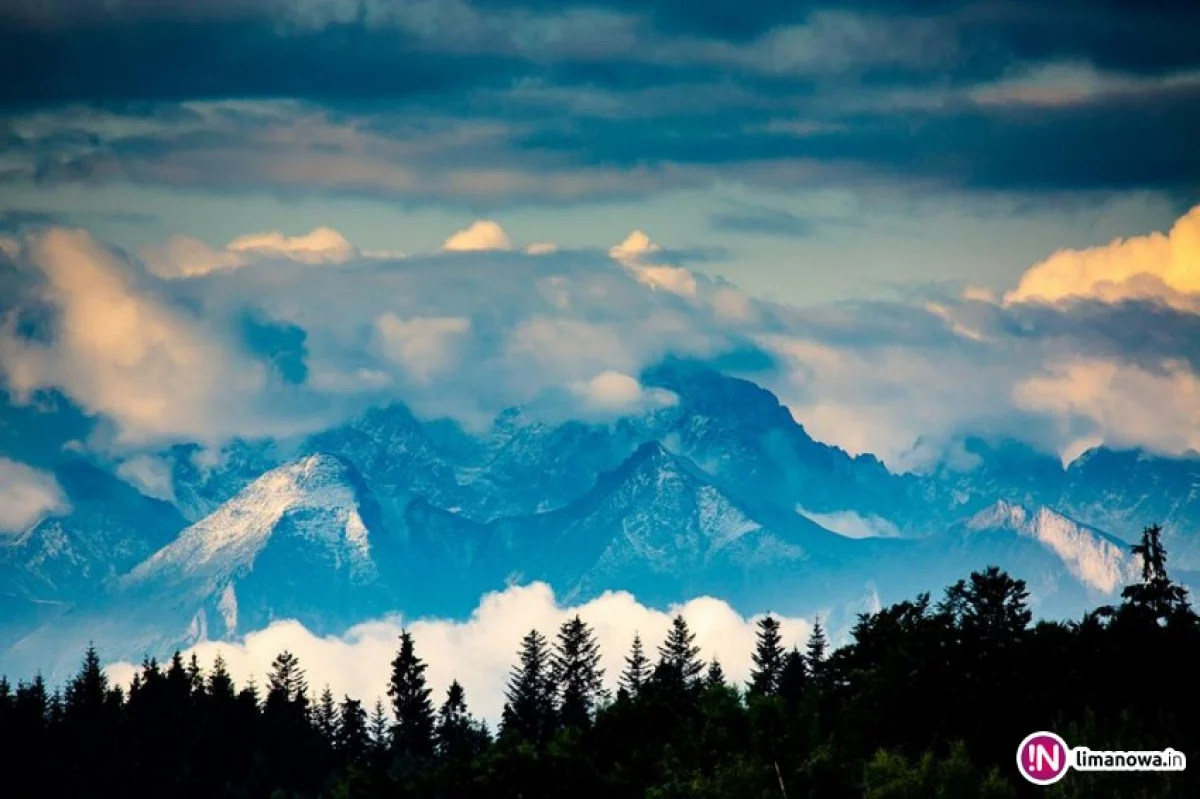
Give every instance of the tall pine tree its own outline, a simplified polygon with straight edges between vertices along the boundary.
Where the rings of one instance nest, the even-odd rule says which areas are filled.
[[[506,701],[502,716],[502,732],[507,735],[513,734],[533,743],[544,743],[553,734],[555,717],[554,688],[550,673],[550,658],[547,639],[535,629],[530,631],[522,640],[519,655],[519,662],[512,672],[506,694]]]
[[[815,679],[820,679],[823,673],[828,645],[826,635],[819,616],[815,618],[813,628],[806,647],[806,661],[811,676]]]
[[[781,641],[780,622],[772,616],[768,615],[758,622],[756,647],[752,657],[754,667],[751,672],[751,679],[749,688],[751,695],[774,695],[778,689],[785,658],[785,654]]]
[[[445,701],[439,709],[435,734],[438,755],[445,760],[460,765],[478,755],[486,745],[486,736],[481,727],[471,716],[467,707],[464,689],[456,679],[449,687]]]
[[[639,634],[635,633],[630,653],[625,659],[625,667],[618,681],[619,688],[631,697],[636,697],[652,673],[650,662],[645,653],[643,643]]]
[[[691,632],[684,617],[680,614],[674,617],[671,628],[665,641],[659,648],[659,671],[667,678],[690,686],[696,683],[704,668],[704,664],[698,657],[700,650],[695,644],[695,634]]]
[[[434,711],[425,677],[426,666],[416,654],[412,634],[402,630],[400,650],[392,663],[392,671],[387,694],[392,702],[395,720],[392,730],[392,749],[401,759],[421,761],[432,756],[434,749]]]
[[[556,689],[560,722],[567,727],[584,728],[590,725],[594,708],[603,695],[603,669],[599,667],[600,659],[599,647],[590,627],[577,615],[561,625],[551,663],[551,679]]]

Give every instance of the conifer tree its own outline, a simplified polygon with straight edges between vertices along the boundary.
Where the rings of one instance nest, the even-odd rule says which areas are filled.
[[[1132,553],[1140,559],[1142,567],[1142,582],[1124,587],[1122,596],[1127,606],[1156,620],[1161,621],[1176,613],[1186,613],[1190,611],[1187,588],[1174,583],[1168,575],[1166,568],[1167,556],[1165,548],[1161,542],[1161,528],[1157,523],[1144,529],[1140,541],[1131,547]]]
[[[336,750],[345,763],[359,763],[364,761],[372,746],[372,738],[368,726],[367,714],[360,701],[345,696],[338,711],[335,744]],[[378,710],[382,712],[381,705]]]
[[[806,661],[809,672],[813,677],[819,679],[823,672],[828,644],[827,638],[819,616],[814,619],[813,628],[806,646]]]
[[[223,657],[219,653],[214,659],[211,673],[208,678],[207,689],[208,696],[214,701],[220,703],[231,703],[235,697],[235,688],[232,678],[227,669],[227,665]]]
[[[644,648],[640,635],[635,633],[630,653],[625,659],[625,668],[618,680],[619,687],[632,697],[636,697],[651,674],[650,660],[645,655]]]
[[[421,760],[432,756],[434,748],[434,712],[424,674],[426,666],[416,654],[413,639],[409,632],[402,630],[400,650],[392,663],[392,671],[387,694],[392,702],[395,720],[392,730],[392,749],[400,758]]]
[[[68,685],[63,708],[68,717],[96,718],[102,713],[109,690],[108,678],[101,667],[98,654],[94,646],[89,643],[80,671]]]
[[[326,685],[320,695],[313,709],[313,723],[317,731],[325,741],[331,743],[335,740],[337,729],[337,709],[331,689]]]
[[[391,745],[391,733],[392,725],[387,716],[382,700],[377,698],[369,722],[369,732],[373,750],[378,753],[388,750]]]
[[[705,664],[698,658],[700,649],[695,644],[695,634],[691,632],[686,621],[681,614],[674,617],[671,628],[665,641],[659,648],[660,666],[672,679],[680,681],[685,685],[694,685],[702,672]]]
[[[470,715],[466,702],[464,689],[456,679],[450,686],[445,700],[439,709],[435,734],[437,754],[445,760],[460,764],[478,755],[483,748],[486,740],[485,735],[480,726]]]
[[[273,694],[287,703],[298,703],[307,695],[307,684],[305,674],[300,665],[298,657],[285,650],[272,663],[271,671],[268,676],[268,701]]]
[[[197,655],[193,652],[187,665],[186,672],[189,682],[191,693],[198,698],[202,696],[205,692],[205,681],[203,671],[200,666]]]
[[[707,688],[725,687],[727,683],[722,667],[718,659],[714,656],[710,662],[708,668],[705,678],[705,684]]]
[[[768,614],[757,623],[757,638],[755,651],[752,657],[754,667],[751,672],[751,678],[749,689],[752,695],[773,695],[777,692],[785,657],[780,630],[780,621]]]
[[[502,716],[502,731],[506,734],[514,734],[534,743],[544,743],[553,732],[555,712],[553,683],[550,678],[550,665],[547,639],[535,629],[530,631],[522,640],[519,655],[519,662],[512,672],[506,693],[506,701]]]
[[[797,648],[793,647],[785,656],[779,679],[777,692],[788,707],[794,709],[799,705],[808,683],[808,670],[804,657]]]
[[[583,728],[590,725],[593,711],[604,692],[602,681],[604,670],[599,667],[600,655],[599,648],[590,627],[577,615],[561,625],[550,667],[550,678],[557,692],[559,720],[566,727]]]

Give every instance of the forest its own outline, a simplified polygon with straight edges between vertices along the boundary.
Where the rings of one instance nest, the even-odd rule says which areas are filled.
[[[676,617],[664,642],[633,642],[614,694],[604,691],[598,644],[586,621],[576,616],[548,635],[533,629],[518,643],[501,722],[494,731],[473,717],[462,687],[455,681],[444,696],[433,696],[411,634],[401,634],[386,691],[391,707],[312,689],[296,656],[281,652],[263,684],[236,685],[219,657],[208,670],[177,653],[166,665],[148,659],[128,687],[110,684],[95,650],[89,649],[76,676],[56,689],[37,676],[0,681],[0,756],[6,796],[253,797],[445,797],[722,799],[869,797],[873,799],[995,799],[1015,797],[1200,797],[1196,770],[1171,773],[1069,773],[1047,788],[1025,783],[1014,765],[1017,744],[1029,733],[1046,729],[1092,749],[1176,749],[1192,757],[1200,746],[1200,686],[1195,663],[1200,651],[1200,620],[1189,604],[1187,590],[1169,579],[1160,528],[1151,525],[1133,548],[1142,565],[1142,580],[1123,589],[1120,604],[1096,608],[1075,622],[1033,621],[1026,583],[990,566],[950,586],[937,601],[926,593],[859,618],[846,645],[832,649],[818,623],[804,651],[782,647],[778,620],[759,620],[751,679],[744,685],[727,681],[718,662],[703,662],[685,619]]]

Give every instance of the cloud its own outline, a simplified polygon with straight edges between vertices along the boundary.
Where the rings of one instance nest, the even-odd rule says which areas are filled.
[[[1112,302],[1130,299],[1154,299],[1179,308],[1200,312],[1200,205],[1176,221],[1167,235],[1157,232],[1115,241],[1103,246],[1082,250],[1062,250],[1025,272],[1016,288],[1003,298],[1006,304],[1035,301],[1056,302],[1081,298]]]
[[[461,252],[485,250],[509,250],[513,248],[511,240],[499,224],[491,220],[479,220],[474,222],[467,228],[457,232],[448,238],[443,245],[444,251]]]
[[[173,464],[168,458],[143,454],[124,459],[116,469],[117,475],[147,496],[173,503],[175,502]]]
[[[678,398],[669,392],[655,388],[647,389],[635,378],[622,373],[610,370],[601,373],[586,381],[577,381],[571,384],[570,389],[583,400],[583,406],[586,411],[603,414],[621,415],[641,412],[654,407],[663,407],[674,403]]]
[[[83,231],[54,228],[27,241],[29,264],[40,280],[35,296],[22,298],[26,308],[42,307],[48,321],[47,335],[32,339],[21,330],[19,311],[8,314],[0,328],[0,360],[6,385],[17,403],[30,403],[39,390],[60,389],[86,413],[103,417],[116,425],[116,444],[128,446],[178,438],[220,438],[253,429],[265,434],[284,430],[262,406],[270,381],[267,366],[241,353],[228,336],[228,320],[208,319],[170,300],[153,286],[141,283],[134,269]]]
[[[54,476],[0,455],[0,533],[9,534],[22,532],[47,515],[65,512],[70,509],[66,497]]]
[[[347,262],[359,254],[356,248],[340,233],[327,227],[319,227],[304,235],[289,237],[277,231],[271,231],[241,236],[228,243],[224,248],[214,248],[196,239],[185,236],[175,236],[163,247],[148,248],[141,254],[150,271],[162,278],[191,278],[222,270],[240,268],[261,259],[276,258],[307,264],[338,264]]]
[[[418,382],[425,383],[451,365],[455,345],[470,329],[470,319],[458,317],[420,317],[404,320],[390,313],[385,313],[376,319],[375,324],[382,350],[386,358],[402,367]]]
[[[661,289],[684,296],[694,296],[697,291],[697,282],[691,272],[685,268],[654,263],[651,259],[661,251],[661,247],[652,241],[647,234],[640,230],[634,230],[625,240],[609,249],[610,256],[630,270],[639,281],[655,289]]]
[[[863,538],[898,537],[900,533],[893,523],[876,516],[863,516],[852,511],[843,511],[823,514],[810,511],[797,507],[796,512],[827,529],[846,537],[858,539]]]
[[[1107,360],[1076,357],[1049,364],[1043,373],[1027,377],[1014,387],[1014,400],[1018,406],[1036,412],[1053,414],[1067,438],[1061,451],[1065,460],[1086,445],[1101,439],[1114,446],[1146,446],[1156,450],[1178,454],[1189,450],[1200,451],[1200,379],[1193,367],[1180,362],[1168,362],[1155,369]]]
[[[293,620],[276,622],[264,630],[247,635],[242,643],[203,642],[193,650],[206,667],[219,652],[240,685],[252,677],[261,685],[274,657],[285,648],[298,656],[313,690],[320,691],[327,683],[338,697],[345,693],[370,703],[385,696],[391,658],[395,656],[400,631],[406,627],[413,635],[417,654],[428,663],[427,678],[439,703],[453,678],[464,684],[472,711],[496,725],[504,702],[504,691],[522,637],[533,628],[552,638],[564,621],[578,614],[594,628],[600,646],[606,686],[613,691],[635,634],[640,634],[651,658],[667,633],[673,613],[681,612],[690,625],[704,659],[719,658],[728,679],[742,684],[749,678],[757,617],[742,617],[723,601],[704,596],[665,611],[645,607],[627,592],[610,592],[581,606],[560,606],[548,585],[536,583],[486,595],[471,616],[463,621],[391,618],[357,625],[340,636],[317,637]],[[805,619],[782,618],[783,645],[803,647],[812,628]],[[136,668],[131,663],[108,666],[110,676],[118,683],[127,683]]]

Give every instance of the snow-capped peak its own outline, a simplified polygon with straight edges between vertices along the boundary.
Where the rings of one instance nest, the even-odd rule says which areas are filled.
[[[208,516],[183,531],[177,539],[134,568],[125,580],[128,585],[159,577],[201,577],[213,584],[251,567],[256,556],[263,549],[286,517],[291,534],[340,553],[352,569],[370,567],[370,545],[367,528],[360,513],[360,484],[349,463],[329,454],[314,454],[267,472]]]
[[[1112,593],[1137,578],[1138,570],[1130,552],[1117,541],[1096,530],[1064,516],[1044,506],[1034,512],[1023,506],[1002,500],[974,515],[967,523],[967,528],[973,530],[1007,530],[1034,539],[1055,553],[1073,575],[1088,585],[1105,593]]]

